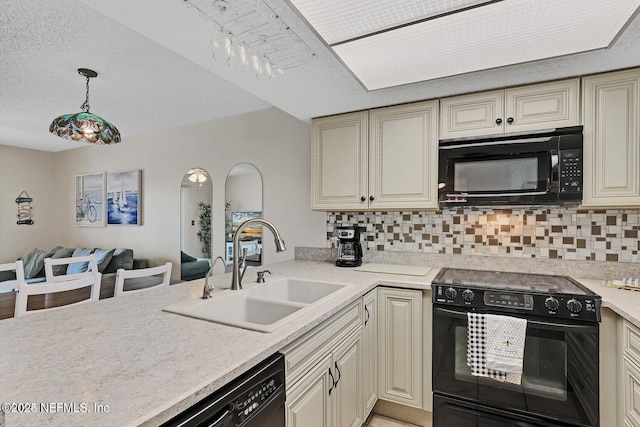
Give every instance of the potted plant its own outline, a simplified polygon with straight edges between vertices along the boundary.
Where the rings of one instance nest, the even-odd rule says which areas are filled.
[[[199,213],[199,230],[197,236],[201,242],[202,248],[203,256],[207,258],[210,256],[211,248],[211,203],[201,201],[198,203]]]

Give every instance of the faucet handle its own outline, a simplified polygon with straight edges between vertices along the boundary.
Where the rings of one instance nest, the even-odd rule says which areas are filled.
[[[258,271],[257,273],[257,277],[256,282],[259,283],[265,283],[264,273],[265,274],[266,273],[272,274],[269,270],[266,270],[262,271]]]

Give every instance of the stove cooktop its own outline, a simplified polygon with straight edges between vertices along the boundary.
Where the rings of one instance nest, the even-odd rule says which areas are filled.
[[[434,279],[432,283],[432,299],[434,305],[440,305],[458,307],[466,311],[489,311],[525,314],[552,318],[572,320],[600,321],[600,311],[601,299],[598,295],[571,278],[566,276],[461,269],[451,268],[443,268]]]
[[[449,268],[442,269],[433,282],[444,285],[457,285],[466,287],[490,289],[500,289],[526,291],[531,293],[554,294],[587,295],[596,295],[571,278],[566,276],[560,276],[537,274],[490,271]]]

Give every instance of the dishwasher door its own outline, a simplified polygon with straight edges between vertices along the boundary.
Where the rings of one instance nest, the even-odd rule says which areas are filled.
[[[162,427],[285,427],[285,393],[284,358],[282,354],[277,353],[248,371],[172,419],[163,424]]]

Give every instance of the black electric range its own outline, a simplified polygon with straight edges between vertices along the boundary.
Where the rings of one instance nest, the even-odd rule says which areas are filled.
[[[475,270],[452,268],[443,268],[432,282],[433,303],[479,310],[486,309],[508,313],[520,313],[553,318],[600,322],[601,297],[568,276]]]

